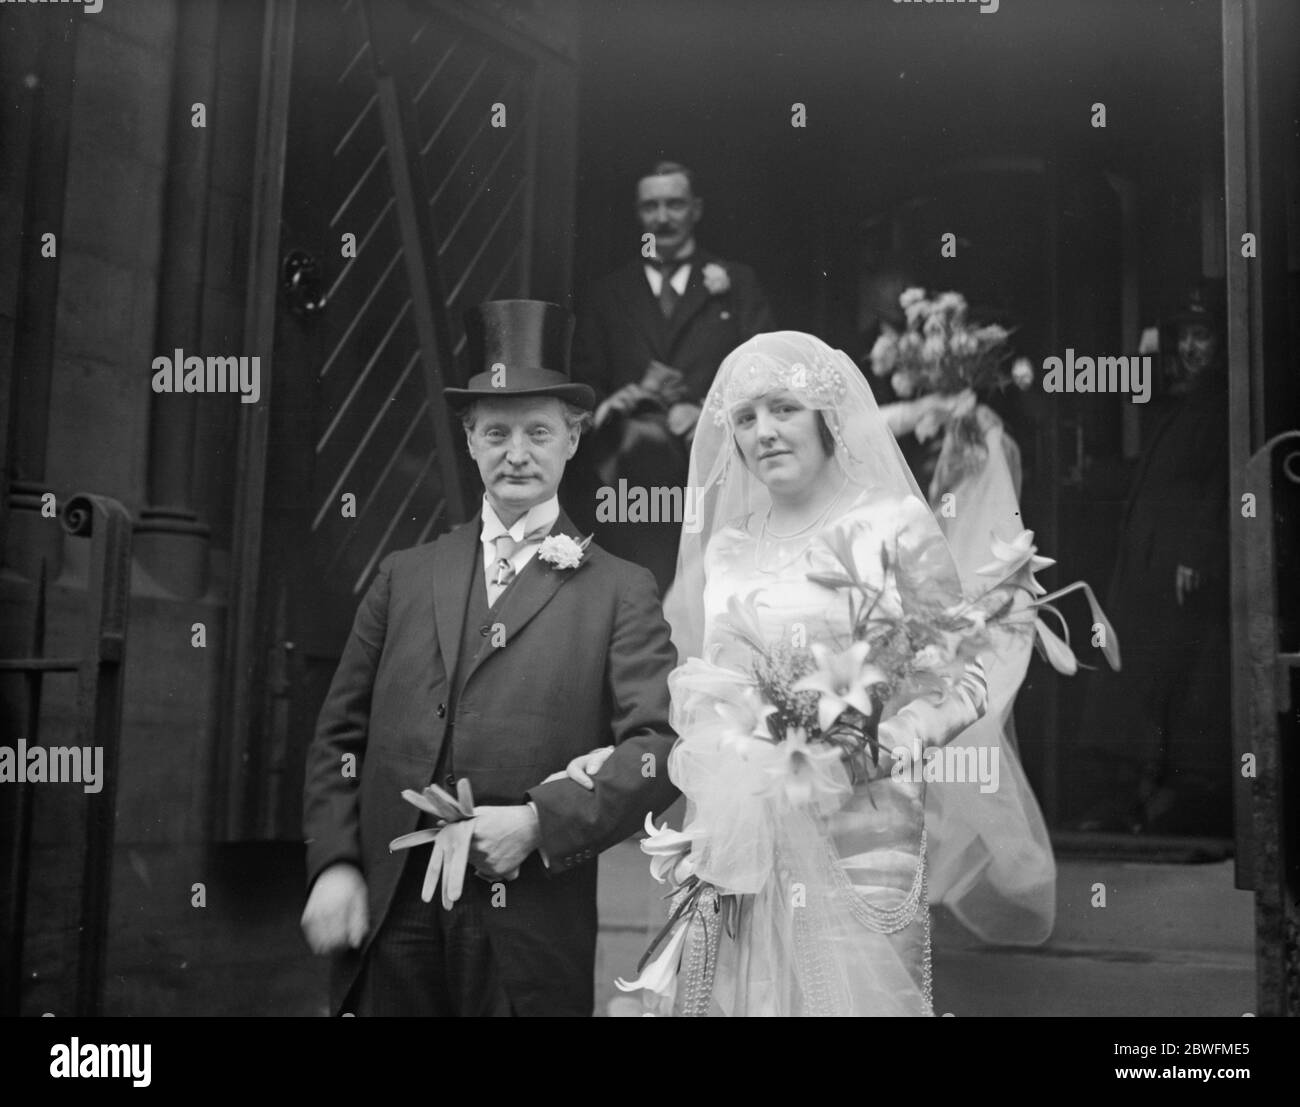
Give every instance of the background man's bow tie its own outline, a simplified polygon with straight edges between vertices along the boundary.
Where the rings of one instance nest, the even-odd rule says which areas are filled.
[[[670,277],[681,268],[691,263],[692,258],[688,257],[686,258],[677,258],[669,260],[658,258],[649,259],[649,263],[653,265],[666,275],[666,277]]]

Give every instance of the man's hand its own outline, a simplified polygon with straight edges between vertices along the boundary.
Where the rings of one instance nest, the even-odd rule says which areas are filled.
[[[593,426],[599,428],[614,414],[628,414],[643,402],[652,401],[668,409],[686,398],[684,374],[679,370],[652,358],[640,382],[629,383],[613,393],[597,408],[593,418]]]
[[[318,955],[333,955],[350,948],[359,949],[369,929],[366,883],[361,871],[350,862],[338,862],[328,867],[319,875],[312,888],[300,923],[311,950]]]
[[[689,402],[679,402],[669,409],[667,417],[667,427],[672,434],[678,437],[685,438],[693,433],[701,413],[701,408],[696,404]]]
[[[1186,598],[1190,597],[1192,593],[1198,589],[1201,583],[1201,578],[1194,568],[1180,564],[1176,567],[1175,588],[1177,605],[1181,606]]]
[[[629,383],[610,395],[596,410],[593,419],[593,426],[599,428],[614,414],[627,414],[642,401],[655,399],[654,395],[638,383]]]
[[[642,387],[662,402],[666,408],[689,399],[685,382],[685,377],[681,370],[661,362],[652,358],[641,382]]]
[[[470,847],[470,862],[484,875],[491,877],[505,877],[515,871],[540,843],[540,833],[537,815],[529,804],[505,806],[481,806],[475,808],[473,836]]]

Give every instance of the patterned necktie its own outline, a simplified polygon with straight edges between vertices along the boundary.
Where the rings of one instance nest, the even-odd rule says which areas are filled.
[[[676,272],[689,263],[688,259],[658,262],[658,266],[662,277],[659,299],[659,304],[665,319],[671,318],[681,297],[672,284],[672,277]]]
[[[513,581],[517,573],[510,559],[518,549],[531,542],[538,542],[549,533],[551,526],[547,525],[528,532],[518,542],[507,533],[496,536],[493,540],[496,550],[497,559],[494,565],[495,575],[492,581],[494,586],[505,587]]]

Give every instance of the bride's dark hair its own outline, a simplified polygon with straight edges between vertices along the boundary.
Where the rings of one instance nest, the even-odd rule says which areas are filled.
[[[814,409],[820,439],[827,457],[834,456],[835,450],[835,441],[834,436],[826,420],[824,412],[820,409]]]
[[[815,417],[819,435],[826,456],[831,457],[835,455],[835,440],[822,410],[814,408],[812,410]],[[743,463],[744,455],[733,433],[733,444]]]

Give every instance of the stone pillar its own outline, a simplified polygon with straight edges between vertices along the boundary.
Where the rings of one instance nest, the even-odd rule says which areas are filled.
[[[60,263],[58,256],[43,256],[43,235],[54,233],[56,251],[61,251],[73,68],[76,49],[76,18],[72,15],[36,20],[9,8],[0,23],[5,40],[2,57],[7,73],[3,85],[7,101],[13,92],[17,105],[5,129],[14,153],[11,200],[18,200],[21,240],[15,277],[12,358],[8,374],[7,418],[3,446],[5,466],[0,530],[3,535],[2,564],[27,577],[36,577],[42,559],[52,580],[62,567],[63,535],[58,521],[42,515],[42,496],[51,490],[45,483],[52,372]]]
[[[202,295],[205,269],[212,119],[203,127],[193,127],[193,105],[202,103],[210,118],[214,110],[218,5],[212,0],[192,0],[179,7],[170,115],[162,252],[159,270],[154,356],[171,355],[177,349],[200,356]],[[151,397],[147,483],[148,505],[141,510],[135,537],[137,563],[166,593],[194,599],[208,591],[210,531],[193,508],[194,453],[200,394],[153,393]]]

